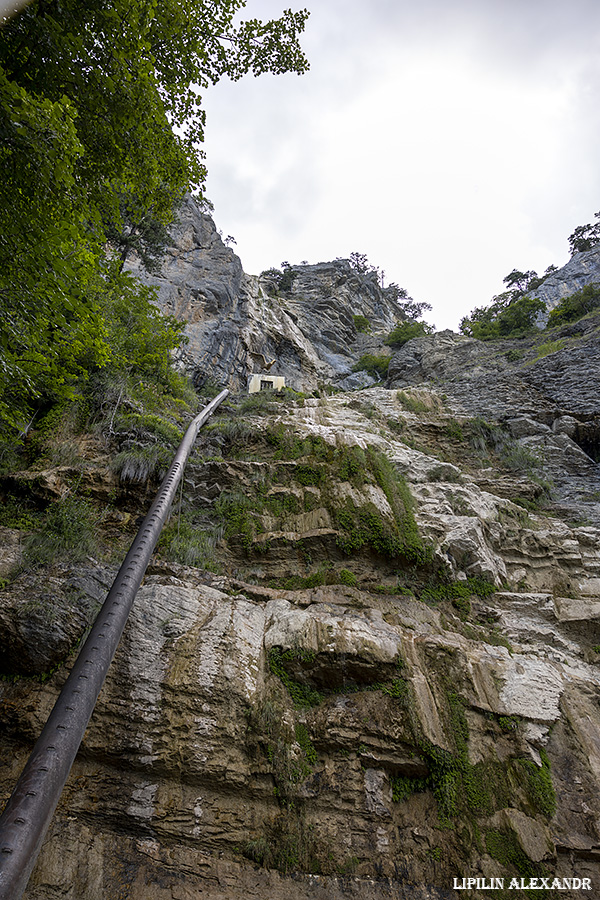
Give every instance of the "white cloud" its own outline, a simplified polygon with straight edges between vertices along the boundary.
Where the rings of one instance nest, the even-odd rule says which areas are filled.
[[[361,251],[418,299],[433,303],[432,321],[439,327],[457,327],[460,317],[502,289],[502,278],[514,267],[543,271],[548,264],[567,261],[567,235],[600,208],[600,177],[597,164],[599,62],[595,56],[600,30],[600,8],[587,0],[480,0],[401,2],[394,0],[320,0],[310,17],[304,42],[312,67],[308,76],[270,76],[217,85],[207,96],[207,194],[214,203],[217,226],[234,236],[246,271],[256,272],[287,259],[318,261]],[[250,0],[247,15],[276,16],[282,7],[273,0]]]

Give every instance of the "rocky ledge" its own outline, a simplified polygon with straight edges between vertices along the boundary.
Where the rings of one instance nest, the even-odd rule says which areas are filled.
[[[204,433],[186,481],[186,505],[209,521],[221,509],[221,529],[209,571],[158,560],[145,580],[26,895],[29,900],[124,897],[134,900],[186,900],[197,897],[400,898],[440,900],[461,895],[452,888],[454,876],[588,877],[599,884],[600,823],[595,811],[600,777],[600,529],[592,523],[570,521],[548,500],[539,467],[510,468],[530,434],[509,419],[502,438],[478,416],[455,413],[452,399],[431,388],[377,389],[325,398],[241,400],[226,408]],[[47,581],[53,627],[19,633],[15,599],[26,595],[18,579],[2,590],[6,676],[0,687],[3,746],[0,783],[6,797],[68,670],[68,663],[48,675],[43,647],[67,632],[74,642],[85,626],[73,617],[74,588],[78,615],[88,620],[111,573],[88,566],[58,573],[62,587]],[[36,642],[39,656],[18,672],[18,649]],[[569,453],[564,449],[561,463],[568,475]]]

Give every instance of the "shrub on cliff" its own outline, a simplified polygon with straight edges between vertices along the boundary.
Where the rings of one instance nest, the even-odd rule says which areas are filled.
[[[592,311],[600,307],[600,285],[594,284],[587,284],[582,289],[567,297],[563,298],[560,302],[549,314],[548,326],[552,327],[575,321]]]
[[[482,341],[506,338],[517,338],[522,337],[536,330],[539,315],[546,309],[545,303],[538,298],[525,295],[521,296],[511,291],[498,295],[488,307],[475,308],[469,316],[464,316],[460,323],[459,330],[464,334]]]
[[[374,378],[382,379],[386,377],[390,361],[390,357],[386,355],[368,354],[364,354],[352,368],[352,372],[365,371]]]
[[[353,320],[355,328],[358,332],[367,334],[371,332],[371,325],[367,317],[359,314],[353,315]]]
[[[395,349],[399,348],[412,339],[433,333],[434,327],[423,321],[408,321],[399,321],[386,338],[385,343]]]

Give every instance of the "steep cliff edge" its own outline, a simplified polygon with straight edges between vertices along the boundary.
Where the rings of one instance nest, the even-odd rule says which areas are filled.
[[[536,289],[531,291],[531,295],[540,298],[550,310],[557,306],[562,299],[578,291],[588,283],[600,284],[600,244],[588,250],[574,253],[568,263],[545,278],[542,284]]]
[[[183,500],[142,588],[26,895],[29,900],[193,900],[391,898],[442,900],[464,896],[453,888],[453,878],[589,879],[600,890],[600,824],[595,803],[600,787],[600,543],[597,423],[598,320],[588,316],[544,355],[543,338],[485,345],[447,332],[412,341],[392,357],[388,385],[328,394],[234,395],[202,432],[184,484]],[[186,310],[196,370],[217,380],[231,362],[234,384],[243,384],[255,354],[275,354],[294,387],[344,379],[365,346],[376,347],[397,316],[381,306],[381,290],[355,278],[343,262],[298,268],[291,285],[276,296],[244,274],[209,222],[192,212],[180,226],[206,229],[168,262],[182,279],[160,289],[166,311]],[[116,562],[108,556],[9,577],[0,594],[1,798],[7,796],[70,666],[60,663],[79,638],[110,582]],[[124,481],[107,471],[112,448],[90,443],[77,482],[107,512],[102,525],[109,545],[123,541],[146,503],[152,483]],[[10,489],[42,498],[59,497],[66,466],[11,475]],[[20,557],[24,531],[5,528],[4,571]],[[371,319],[373,337],[355,332],[354,314]],[[509,891],[473,890],[470,897],[513,896]],[[581,897],[575,886],[557,895]]]
[[[178,224],[172,229],[173,243],[167,250],[159,277],[148,276],[135,261],[130,264],[131,271],[158,288],[158,303],[163,311],[185,321],[189,341],[184,360],[199,384],[208,378],[234,389],[246,388],[249,374],[262,371],[267,363],[275,358],[278,371],[285,374],[287,384],[300,391],[309,390],[351,374],[352,365],[362,353],[379,346],[402,314],[400,305],[383,292],[376,279],[356,272],[347,260],[289,267],[286,271],[287,283],[281,286],[266,274],[262,277],[246,275],[236,254],[223,243],[211,218],[200,210],[193,198],[188,197],[180,212]],[[369,323],[371,335],[357,331],[354,316],[363,316]]]

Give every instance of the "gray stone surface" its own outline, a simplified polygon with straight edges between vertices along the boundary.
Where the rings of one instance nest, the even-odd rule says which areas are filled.
[[[274,360],[271,373],[285,375],[287,384],[297,390],[312,390],[323,384],[346,378],[361,354],[381,350],[381,344],[402,313],[398,304],[385,295],[375,278],[356,273],[347,260],[294,266],[294,276],[287,288],[275,295],[273,280],[244,274],[240,260],[231,249],[224,245],[211,218],[200,210],[194,199],[188,196],[180,212],[178,222],[172,230],[173,241],[164,258],[161,276],[148,276],[135,259],[129,263],[130,270],[158,289],[158,304],[163,311],[185,321],[189,341],[182,359],[200,383],[207,378],[235,389],[245,388],[250,374],[263,371]],[[353,324],[355,314],[368,318],[371,328],[371,334],[359,333]]]
[[[492,423],[501,423],[526,451],[532,453],[542,462],[540,474],[553,484],[555,499],[561,503],[564,512],[585,517],[596,524],[600,524],[600,415],[600,316],[592,316],[552,333],[554,351],[539,357],[539,339],[531,340],[482,342],[447,331],[411,340],[391,358],[388,385],[402,389],[427,385],[443,393],[450,408],[458,415],[481,418]]]
[[[545,302],[549,310],[553,308],[564,298],[576,292],[590,282],[600,284],[600,244],[588,251],[575,253],[565,265],[547,277],[539,287],[530,292],[531,296],[537,297]]]
[[[248,900],[450,900],[453,875],[504,875],[508,871],[486,851],[489,830],[510,832],[531,861],[562,877],[590,877],[599,885],[600,699],[600,485],[596,456],[600,414],[597,318],[563,328],[545,357],[531,341],[482,343],[447,331],[411,341],[392,357],[387,388],[350,369],[361,354],[380,350],[399,312],[372,279],[357,276],[346,261],[298,267],[286,290],[274,297],[267,278],[249,277],[192,200],[185,205],[157,285],[161,308],[186,320],[190,340],[185,359],[198,376],[243,389],[247,375],[275,361],[293,387],[309,389],[330,381],[350,392],[285,402],[239,422],[246,429],[280,428],[299,444],[318,438],[337,451],[349,446],[382,451],[405,480],[418,526],[432,553],[421,570],[367,549],[346,556],[339,547],[339,509],[355,506],[389,524],[394,516],[383,483],[311,478],[309,460],[276,459],[282,481],[264,478],[275,462],[255,453],[228,455],[220,429],[205,434],[186,473],[185,499],[208,515],[222,490],[286,492],[296,500],[283,512],[252,510],[257,546],[247,551],[230,539],[217,544],[222,575],[173,564],[154,564],[143,583],[26,896],[26,900]],[[89,565],[15,578],[0,594],[0,801],[8,794],[67,674],[69,653],[79,640],[111,581],[108,572]],[[442,780],[426,748],[447,764],[464,740],[473,790],[505,764],[511,800],[442,821],[439,804],[445,789],[468,792],[460,776]],[[546,815],[534,804],[526,772],[536,781],[547,752],[557,800],[556,813]],[[428,600],[423,588],[466,583],[483,578],[497,588],[493,595]],[[316,573],[340,573],[340,583],[288,591],[278,586],[285,578]],[[30,474],[46,501],[62,495],[66,472],[52,470]],[[5,571],[19,560],[20,535],[3,528]],[[499,442],[481,454],[470,438],[485,419]],[[394,802],[402,777],[434,779]],[[321,692],[313,707],[294,701],[294,685]],[[553,503],[539,511],[541,475],[553,480]],[[507,441],[517,468],[500,459],[500,436]],[[356,332],[355,314],[369,318],[371,335]],[[111,487],[98,470],[94,497]],[[459,707],[469,728],[456,726]]]
[[[66,570],[52,574],[21,573],[0,591],[0,676],[47,676],[54,668],[63,663],[91,624],[109,585],[108,576],[100,567],[82,568],[72,571]]]

